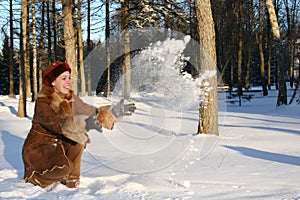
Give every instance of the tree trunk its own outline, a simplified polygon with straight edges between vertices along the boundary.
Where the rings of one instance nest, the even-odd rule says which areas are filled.
[[[122,70],[122,78],[123,82],[122,87],[122,94],[125,99],[129,99],[130,95],[130,42],[129,23],[129,0],[125,0],[122,4],[123,19],[122,24],[122,32],[123,48],[124,60]]]
[[[245,19],[247,19],[246,24],[247,28],[246,29],[246,33],[245,37],[249,39],[245,40],[245,46],[248,47],[246,51],[245,49],[246,57],[246,64],[245,81],[245,90],[247,90],[247,92],[250,88],[250,80],[251,62],[251,55],[253,50],[252,45],[252,40],[249,38],[252,38],[253,34],[254,20],[254,0],[252,0],[250,1],[249,10],[251,10],[249,16]]]
[[[279,54],[277,59],[280,59],[278,63],[279,63],[278,68],[278,91],[277,106],[283,105],[287,105],[287,91],[285,79],[285,71],[283,66],[284,66],[283,60],[285,59],[280,55]]]
[[[19,91],[18,113],[18,117],[26,117],[26,87],[25,82],[26,84],[25,77],[25,62],[27,55],[27,19],[28,15],[27,4],[27,0],[22,0],[21,5],[21,35],[22,35],[20,43],[21,55],[20,72]]]
[[[200,63],[201,61],[201,71],[207,71],[205,70],[213,71],[217,71],[216,60],[216,56],[215,33],[210,0],[196,0],[196,13],[198,24],[200,46],[203,51],[201,54],[202,56],[204,52],[207,56],[205,57],[201,56]],[[199,110],[199,118],[198,133],[213,134],[218,135],[218,107],[217,84],[217,72],[214,76],[208,80],[210,84],[211,89],[207,91],[207,97],[206,102],[201,102]]]
[[[54,61],[56,61],[58,57],[57,54],[57,34],[58,30],[57,25],[56,8],[56,4],[55,2],[57,1],[53,0],[52,5],[52,14],[53,30],[53,51]]]
[[[77,60],[76,43],[75,30],[73,24],[73,14],[72,12],[74,4],[73,5],[73,0],[62,0],[63,12],[64,35],[64,39],[65,45],[64,43],[66,61],[70,66],[72,70],[71,76],[72,84],[72,90],[73,88],[75,94],[79,93],[78,92],[78,85],[77,83],[78,79]]]
[[[9,60],[10,64],[9,69],[9,96],[10,98],[14,98],[14,73],[13,75],[14,69],[14,49],[13,45],[14,45],[13,35],[14,37],[13,32],[13,0],[10,0],[10,50],[10,56]]]
[[[25,69],[25,77],[26,96],[27,98],[31,98],[31,78],[30,73],[31,75],[30,58],[30,48],[29,37],[30,39],[29,32],[29,17],[28,12],[29,14],[29,8],[27,4],[27,21],[26,25],[27,25],[26,29],[27,38],[26,49],[27,53],[24,61],[26,62],[24,63]],[[27,3],[28,5],[28,0]]]
[[[242,59],[243,59],[242,55],[243,47],[243,39],[242,35],[243,29],[242,16],[243,2],[240,0],[239,3],[239,10],[238,19],[239,25],[238,42],[238,94],[239,96],[243,95],[242,86]]]
[[[294,48],[295,50],[294,45],[294,43],[292,38],[290,39],[289,40],[289,58],[290,56],[289,61],[289,75],[290,87],[293,88],[294,88]]]
[[[259,51],[260,61],[261,77],[261,81],[263,93],[263,96],[267,96],[268,95],[268,91],[266,86],[265,71],[264,57],[263,48],[263,0],[260,0],[259,3],[259,22],[258,39]]]
[[[37,43],[36,28],[36,24],[35,7],[35,1],[33,0],[31,6],[32,6],[31,10],[32,14],[32,39],[33,45],[32,43],[33,57],[33,72],[32,70],[33,76],[33,88],[32,101],[35,101],[36,97],[37,99],[38,92],[38,88],[37,90],[38,85],[37,74]]]
[[[272,52],[271,50],[272,46],[272,38],[269,36],[268,37],[268,48],[267,63],[267,85],[269,90],[271,90],[271,62],[272,54],[271,56]],[[271,34],[267,34],[269,35]]]
[[[39,55],[38,64],[39,84],[39,90],[41,89],[43,84],[42,82],[42,78],[43,66],[46,62],[45,63],[46,57],[46,55],[44,49],[44,44],[45,26],[45,3],[44,1],[40,2],[42,3],[41,24],[40,30],[41,29],[40,35],[39,46]]]
[[[110,22],[109,5],[109,1],[106,1],[105,6],[106,4],[106,26],[105,30],[106,52],[106,56],[107,74],[107,89],[106,96],[109,97],[110,97],[111,90],[110,79],[111,74],[110,73],[110,63],[111,65],[110,56]]]
[[[290,11],[289,6],[289,1],[285,0],[286,15],[287,21],[287,37],[289,44],[289,79],[291,88],[293,88],[293,55],[294,51],[293,38],[292,34],[293,32],[293,23],[292,23]]]
[[[88,53],[91,52],[91,40],[90,38],[91,32],[90,28],[91,30],[90,22],[91,22],[90,18],[91,12],[90,12],[91,10],[90,5],[90,1],[88,1],[87,4],[88,4],[87,13],[87,47]],[[88,92],[88,96],[91,96],[92,95],[91,80],[91,69],[90,62],[87,62],[87,76],[88,84],[87,82]]]
[[[82,16],[81,15],[81,0],[78,0],[78,40],[79,58],[80,75],[81,79],[80,83],[81,85],[81,96],[86,96],[86,86],[85,73],[83,59],[83,42],[82,35],[81,20]]]
[[[46,1],[47,9],[47,26],[48,34],[47,32],[48,45],[48,49],[47,47],[48,53],[47,51],[48,55],[48,63],[50,63],[54,60],[52,60],[52,55],[51,40],[52,42],[51,37],[51,32],[52,34],[51,25],[50,9],[50,1]]]
[[[265,2],[269,15],[272,31],[273,35],[275,39],[280,39],[280,33],[278,25],[277,16],[276,17],[274,6],[272,0],[265,0]]]

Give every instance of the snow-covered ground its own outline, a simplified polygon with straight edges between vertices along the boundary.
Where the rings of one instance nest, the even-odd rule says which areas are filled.
[[[0,199],[138,199],[300,199],[300,118],[299,105],[295,104],[276,108],[276,91],[271,91],[269,96],[263,98],[260,93],[255,93],[254,98],[249,102],[243,102],[241,106],[228,103],[224,103],[225,98],[220,98],[219,127],[220,136],[206,135],[192,135],[197,129],[197,110],[167,110],[161,100],[166,98],[150,92],[133,96],[138,109],[132,116],[124,118],[118,122],[113,131],[105,130],[103,134],[95,131],[88,132],[92,141],[85,151],[82,158],[81,183],[77,189],[70,189],[60,184],[56,184],[52,188],[45,190],[24,182],[22,178],[24,170],[21,155],[22,145],[31,125],[34,103],[28,102],[28,117],[21,119],[16,116],[18,102],[17,98],[11,99],[6,96],[0,96]],[[97,105],[104,104],[108,101],[100,97],[84,97],[84,101]],[[152,101],[144,101],[146,97]]]

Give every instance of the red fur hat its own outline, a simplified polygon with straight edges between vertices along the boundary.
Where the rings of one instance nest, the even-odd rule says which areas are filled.
[[[68,71],[71,73],[71,69],[69,65],[68,64],[63,62],[58,61],[50,64],[44,69],[43,74],[43,83],[48,86],[51,86],[51,84],[57,77],[63,73],[63,72]]]

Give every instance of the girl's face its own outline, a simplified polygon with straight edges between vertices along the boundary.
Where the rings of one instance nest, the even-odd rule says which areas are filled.
[[[64,94],[68,94],[69,91],[71,86],[71,82],[70,75],[69,71],[65,71],[52,82],[53,87],[58,91]]]

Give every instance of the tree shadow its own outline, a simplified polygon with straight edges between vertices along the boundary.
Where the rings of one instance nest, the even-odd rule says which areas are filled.
[[[17,110],[12,106],[8,106],[2,102],[0,102],[0,105],[3,106],[8,107],[10,111],[12,114],[17,115]]]
[[[292,130],[287,128],[281,128],[271,127],[257,126],[241,125],[223,125],[221,126],[235,128],[240,128],[244,127],[245,129],[245,127],[251,129],[249,128],[253,129],[270,130],[275,131],[273,132],[277,131],[278,132],[291,134],[300,135],[300,131],[296,130]],[[284,126],[287,127],[289,126]]]
[[[4,146],[4,158],[13,168],[17,170],[18,177],[21,178],[22,178],[23,174],[23,165],[21,153],[22,153],[22,147],[24,140],[23,138],[15,136],[7,131],[2,131],[1,134],[1,138],[3,142]]]
[[[244,147],[227,146],[225,145],[224,147],[237,151],[241,153],[246,156],[260,159],[267,160],[275,162],[293,165],[300,166],[300,157],[296,156],[288,155],[284,154],[274,153],[258,150],[250,148]]]

